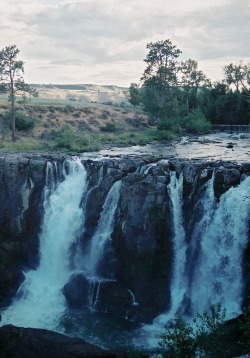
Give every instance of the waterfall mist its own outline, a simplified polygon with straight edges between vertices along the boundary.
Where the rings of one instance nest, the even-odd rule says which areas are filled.
[[[151,322],[133,333],[130,325],[129,345],[133,341],[135,345],[155,347],[159,339],[156,335],[162,332],[166,324],[171,323],[175,315],[179,313],[190,319],[198,313],[209,309],[211,304],[219,304],[226,309],[228,319],[241,313],[244,289],[243,264],[249,237],[250,202],[249,198],[250,176],[239,175],[240,181],[220,195],[215,196],[215,185],[214,166],[209,167],[211,175],[203,177],[199,184],[194,180],[187,183],[184,170],[172,170],[176,167],[144,163],[132,169],[118,171],[119,165],[98,163],[96,167],[86,160],[84,167],[80,159],[72,159],[59,164],[50,160],[47,164],[43,201],[44,213],[40,236],[40,258],[38,267],[25,273],[25,279],[11,305],[3,311],[1,324],[13,324],[24,327],[32,327],[63,331],[62,320],[66,320],[73,329],[65,333],[75,334],[91,340],[96,339],[95,327],[99,326],[100,335],[109,341],[109,347],[113,344],[111,330],[121,346],[124,327],[130,323],[137,326],[143,322]],[[155,217],[149,216],[155,203],[158,210]],[[147,316],[146,311],[154,299],[152,312]],[[158,296],[153,298],[155,286]],[[162,301],[158,304],[160,294]]]
[[[11,323],[18,326],[57,329],[61,317],[65,309],[65,299],[61,291],[71,272],[70,267],[70,247],[75,240],[82,223],[82,211],[80,207],[80,202],[84,191],[86,187],[86,171],[81,163],[79,159],[64,162],[63,174],[64,179],[60,184],[55,168],[52,163],[48,163],[46,180],[44,210],[44,216],[41,235],[40,236],[40,262],[38,268],[25,273],[25,280],[19,289],[17,296],[12,305],[3,313],[3,324]]]

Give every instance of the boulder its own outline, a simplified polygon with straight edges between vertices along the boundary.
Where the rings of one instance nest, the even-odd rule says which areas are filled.
[[[214,183],[214,192],[216,197],[218,198],[231,187],[239,184],[241,179],[241,174],[239,170],[237,169],[232,169],[223,168],[216,170],[215,174]]]
[[[128,357],[127,354],[120,352],[113,352],[108,350],[104,350],[100,348],[88,343],[82,339],[78,338],[73,338],[54,332],[43,329],[21,328],[10,325],[6,325],[0,328],[0,358],[68,358],[72,357],[77,358],[95,358],[102,357],[111,358]]]
[[[89,282],[87,278],[83,274],[79,273],[81,274],[75,274],[71,276],[69,282],[64,286],[63,291],[65,297],[69,306],[74,307],[82,307],[88,305],[88,300]]]
[[[92,310],[100,312],[104,312],[116,317],[130,319],[134,318],[138,305],[132,292],[121,284],[115,280],[93,279],[85,277],[83,273],[72,275],[68,283],[64,286],[63,290],[68,306],[76,308],[88,307]]]

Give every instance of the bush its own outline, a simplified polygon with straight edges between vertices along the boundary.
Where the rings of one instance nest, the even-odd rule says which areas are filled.
[[[18,112],[16,114],[16,129],[20,131],[28,131],[32,130],[35,126],[36,119],[34,117],[26,116],[25,114]]]
[[[198,108],[192,112],[187,115],[184,119],[184,126],[188,132],[195,134],[203,133],[207,133],[212,129],[211,124],[202,111]]]
[[[72,149],[75,147],[76,138],[74,133],[72,131],[68,126],[64,126],[61,131],[57,134],[56,143],[57,141],[57,146],[61,148]]]
[[[243,353],[248,354],[250,354],[250,309],[245,309],[241,318],[240,323],[240,331],[242,335],[241,340],[240,342],[243,347]]]
[[[210,312],[205,312],[201,315],[199,312],[193,320],[193,324],[187,323],[179,314],[175,318],[174,328],[167,328],[166,332],[161,337],[159,344],[161,351],[160,355],[163,357],[182,358],[207,357],[225,357],[227,353],[223,351],[220,341],[220,337],[222,336],[222,332],[221,328],[225,318],[225,308],[223,311],[220,305],[217,306],[213,305],[210,308]]]
[[[21,112],[16,112],[15,114],[16,122],[15,120],[16,128],[17,130],[22,131],[28,131],[32,130],[35,126],[36,120],[34,117],[28,116]],[[11,114],[8,110],[7,112],[1,114],[1,118],[5,121],[7,125],[11,128],[12,123],[11,122]]]
[[[167,119],[163,119],[165,120],[161,120],[157,127],[159,131],[160,130],[164,130],[168,131],[172,129],[173,124],[172,121],[171,121]]]
[[[105,132],[114,132],[116,131],[116,127],[115,123],[113,123],[109,122],[104,125],[106,126],[101,127],[101,130]]]

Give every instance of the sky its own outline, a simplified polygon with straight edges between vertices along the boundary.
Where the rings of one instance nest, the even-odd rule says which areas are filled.
[[[14,43],[20,50],[19,59],[24,61],[25,81],[29,83],[54,84],[80,84],[87,83],[107,85],[111,84],[128,87],[132,82],[138,83],[146,65],[143,60],[147,54],[146,44],[168,39],[182,51],[181,60],[193,59],[198,61],[199,67],[212,81],[222,80],[223,74],[222,67],[232,62],[237,63],[241,60],[245,63],[250,62],[250,0],[113,0],[0,0],[1,5],[0,20],[0,29],[1,49]]]

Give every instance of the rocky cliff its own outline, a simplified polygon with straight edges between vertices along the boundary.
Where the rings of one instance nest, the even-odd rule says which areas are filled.
[[[77,247],[72,247],[72,267],[76,253],[83,260],[87,253],[87,248],[97,227],[105,199],[114,183],[121,179],[121,187],[112,236],[99,263],[98,270],[99,281],[93,282],[82,272],[73,274],[63,290],[69,306],[76,307],[91,306],[96,310],[138,321],[150,321],[160,312],[164,311],[170,307],[170,284],[173,267],[173,230],[172,207],[168,189],[171,172],[175,171],[178,178],[183,172],[183,192],[184,226],[187,233],[192,231],[192,225],[201,215],[198,203],[204,190],[204,186],[213,175],[213,189],[218,202],[223,193],[233,186],[238,186],[243,176],[250,176],[250,163],[192,160],[164,160],[147,156],[139,157],[82,159],[88,174],[88,190],[85,198],[82,202],[85,214],[85,224]],[[62,163],[66,157],[62,155],[22,155],[8,155],[0,157],[0,267],[1,271],[0,282],[0,306],[8,305],[23,279],[23,271],[36,267],[39,261],[39,236],[43,215],[43,198],[46,181],[46,167],[48,160]],[[249,278],[249,244],[245,251],[244,275]],[[246,279],[246,291],[249,290],[249,283]],[[90,303],[90,291],[94,301]]]

